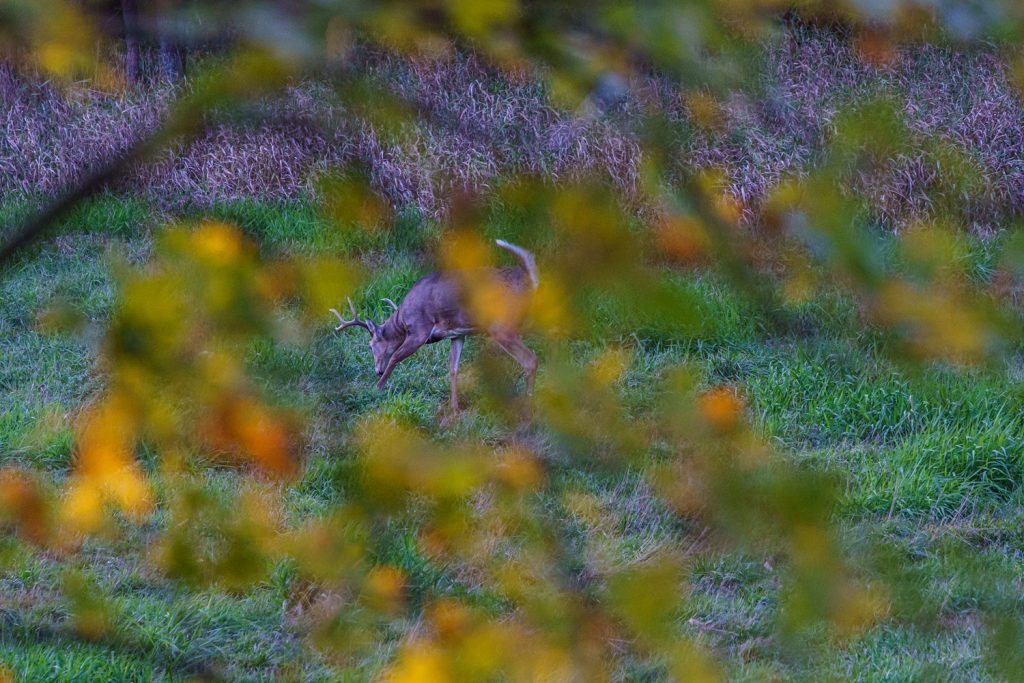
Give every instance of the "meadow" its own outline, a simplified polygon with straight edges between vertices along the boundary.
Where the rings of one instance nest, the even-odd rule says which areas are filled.
[[[278,483],[294,524],[344,503],[352,485],[353,433],[361,416],[370,412],[394,416],[442,442],[474,438],[494,447],[525,439],[545,462],[553,481],[541,502],[578,556],[574,574],[584,578],[676,547],[688,548],[687,599],[672,623],[722,658],[729,680],[988,681],[1015,675],[1020,665],[993,644],[993,632],[1011,639],[1024,615],[1020,578],[1024,573],[1024,395],[1024,356],[1016,349],[1001,360],[975,367],[902,361],[883,332],[861,325],[856,302],[837,285],[788,308],[795,323],[783,332],[764,324],[746,297],[712,268],[662,266],[661,277],[692,297],[695,323],[684,329],[629,329],[608,305],[608,333],[561,340],[557,349],[543,347],[539,382],[557,361],[585,367],[612,351],[626,360],[612,388],[634,421],[658,408],[651,391],[674,366],[685,365],[697,373],[699,386],[729,385],[740,391],[753,429],[799,470],[815,473],[836,498],[831,516],[852,567],[900,587],[893,615],[844,640],[826,632],[809,634],[805,656],[778,640],[783,594],[779,558],[715,543],[699,520],[677,515],[638,476],[659,454],[640,454],[635,475],[610,476],[598,462],[563,447],[543,420],[510,423],[487,408],[479,377],[496,372],[508,386],[521,389],[515,366],[478,340],[469,342],[462,372],[465,410],[454,422],[442,419],[447,392],[447,344],[430,345],[399,367],[387,389],[378,392],[366,341],[357,330],[338,335],[326,310],[320,327],[299,330],[291,340],[256,339],[248,347],[245,366],[267,391],[308,416],[301,469],[294,478]],[[396,631],[357,661],[335,662],[305,638],[306,618],[293,599],[301,587],[290,562],[278,562],[256,585],[242,588],[169,578],[153,568],[151,540],[167,529],[167,511],[158,506],[149,522],[92,539],[75,555],[32,551],[10,536],[0,542],[0,661],[20,680],[368,680],[381,672],[401,637]],[[0,282],[0,452],[4,465],[24,466],[54,488],[70,476],[75,416],[104,388],[104,370],[95,360],[117,295],[117,270],[150,259],[157,233],[168,218],[214,217],[237,224],[265,256],[346,254],[367,268],[356,302],[365,313],[384,317],[383,296],[398,298],[417,277],[433,268],[441,228],[413,210],[401,214],[387,233],[340,230],[314,203],[237,200],[175,214],[140,197],[113,193],[90,201],[3,272]],[[381,533],[375,559],[404,571],[411,629],[422,604],[451,595],[499,614],[505,607],[486,586],[422,550],[414,520],[398,518]],[[247,475],[238,468],[214,462],[195,465],[211,506],[229,508],[240,499]],[[958,235],[970,278],[990,278],[1005,236],[982,237]],[[659,680],[664,672],[625,653],[615,667],[617,680]],[[601,517],[565,507],[567,498],[550,492],[582,491],[600,503]],[[491,230],[516,238],[516,218],[498,213],[487,218]],[[886,258],[895,257],[897,238],[877,230]],[[22,203],[0,206],[0,224],[20,214]],[[156,454],[143,452],[146,471],[159,481]],[[609,552],[597,558],[584,550],[596,541]]]

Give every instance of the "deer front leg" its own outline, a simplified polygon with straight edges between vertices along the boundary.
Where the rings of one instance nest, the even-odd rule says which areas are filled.
[[[450,404],[452,412],[455,413],[459,411],[457,388],[457,376],[460,359],[464,343],[464,337],[456,337],[451,339],[450,356]]]
[[[389,360],[376,386],[378,390],[383,388],[396,365],[411,355],[419,348],[426,343],[427,335],[409,335],[395,351]]]

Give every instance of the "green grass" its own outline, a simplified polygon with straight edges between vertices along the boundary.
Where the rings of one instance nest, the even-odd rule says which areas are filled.
[[[793,309],[800,324],[788,335],[769,335],[745,299],[713,275],[667,273],[651,294],[687,304],[683,313],[668,322],[614,297],[582,302],[609,325],[604,333],[564,344],[569,363],[584,364],[612,343],[631,349],[629,368],[617,387],[629,419],[640,418],[657,405],[652,389],[671,367],[687,362],[705,383],[734,383],[746,395],[755,426],[799,466],[831,472],[842,484],[836,523],[852,549],[881,541],[900,561],[879,563],[868,551],[853,558],[859,565],[911,587],[921,614],[940,614],[939,621],[887,621],[850,641],[831,644],[820,662],[783,659],[775,630],[786,595],[778,572],[762,558],[726,550],[703,553],[687,571],[692,591],[679,627],[721,653],[734,680],[798,679],[805,670],[844,680],[995,680],[981,607],[1013,619],[1024,619],[1014,579],[1024,573],[1024,398],[1019,357],[1006,366],[971,369],[897,366],[877,338],[845,334],[855,322],[855,307],[837,291]],[[147,546],[161,520],[131,532],[122,540],[97,540],[83,553],[69,558],[37,557],[9,539],[0,548],[0,661],[24,680],[176,680],[199,676],[258,681],[277,676],[306,680],[367,680],[375,674],[388,651],[342,671],[316,653],[297,634],[283,606],[291,577],[287,567],[272,568],[266,579],[241,594],[170,580],[148,565]],[[115,295],[112,267],[149,258],[156,219],[142,202],[111,196],[91,201],[24,258],[0,274],[0,463],[30,466],[51,482],[60,482],[70,469],[74,413],[102,387],[102,373],[94,364],[97,345]],[[288,515],[295,521],[323,514],[344,502],[352,482],[350,432],[353,419],[369,410],[397,415],[442,439],[475,438],[498,444],[509,438],[510,428],[473,389],[467,391],[468,410],[456,426],[439,427],[438,408],[446,398],[447,346],[429,345],[397,370],[387,391],[378,393],[365,339],[356,334],[335,334],[326,315],[323,328],[308,339],[285,343],[259,339],[249,347],[248,367],[278,399],[305,410],[311,421],[304,470],[287,489]],[[217,207],[211,214],[240,224],[269,254],[357,254],[369,276],[357,302],[366,314],[384,318],[383,297],[396,298],[427,269],[438,229],[408,212],[393,233],[374,233],[338,226],[309,205],[244,202]],[[610,550],[600,561],[623,565],[662,546],[701,535],[699,523],[679,518],[647,494],[636,478],[610,478],[588,462],[560,456],[550,448],[556,489],[591,492],[608,515],[599,530],[548,501],[553,517],[565,516],[567,538],[580,550],[577,571],[599,570],[583,549],[599,533]],[[422,553],[409,526],[396,521],[381,531],[376,558],[406,569],[413,607],[436,595],[459,595],[495,613],[504,608],[495,596]],[[118,629],[95,642],[76,633],[63,583],[70,570],[88,576],[116,613]],[[242,477],[228,468],[202,473],[213,496],[230,501]],[[663,674],[655,662],[622,661],[623,679],[658,680]],[[994,258],[991,244],[971,239],[965,247],[980,278]],[[489,367],[493,354],[472,340],[465,361],[470,373]],[[11,217],[24,208],[4,206],[0,217]],[[515,378],[515,369],[500,360],[498,366]]]
[[[408,253],[421,250],[438,236],[436,227],[426,223],[415,209],[408,209],[397,214],[389,230],[369,230],[346,224],[340,224],[321,208],[305,202],[265,203],[250,199],[238,199],[200,210],[188,216],[227,221],[240,227],[270,253],[320,253],[397,252]]]

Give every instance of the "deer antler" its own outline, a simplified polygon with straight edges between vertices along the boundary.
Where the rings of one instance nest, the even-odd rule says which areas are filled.
[[[328,309],[334,313],[341,323],[341,324],[334,329],[338,331],[354,326],[360,326],[372,332],[374,323],[370,320],[363,320],[359,318],[351,298],[347,298],[348,302],[353,318],[347,321],[335,308]]]
[[[384,298],[381,300],[387,303],[396,311],[398,311],[398,306],[392,299],[388,298]]]

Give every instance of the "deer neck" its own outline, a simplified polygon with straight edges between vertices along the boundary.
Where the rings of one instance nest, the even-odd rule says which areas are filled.
[[[406,327],[398,318],[397,311],[381,324],[381,336],[386,339],[391,339],[406,336],[407,331]]]

